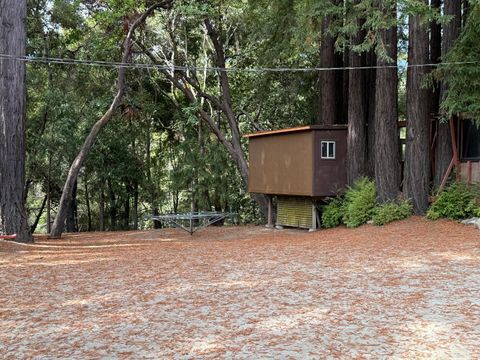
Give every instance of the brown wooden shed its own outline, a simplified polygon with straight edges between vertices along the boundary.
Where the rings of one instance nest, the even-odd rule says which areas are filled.
[[[346,165],[347,149],[347,126],[341,125],[323,126],[314,125],[273,131],[259,132],[245,136],[249,139],[249,151],[250,173],[248,188],[249,192],[265,194],[277,198],[277,226],[292,226],[316,229],[319,223],[316,207],[317,201],[337,194],[345,188],[347,181]]]

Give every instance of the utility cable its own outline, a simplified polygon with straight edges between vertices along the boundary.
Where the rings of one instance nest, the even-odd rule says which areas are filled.
[[[357,70],[382,69],[396,69],[419,68],[426,67],[435,68],[447,65],[453,65],[457,66],[479,64],[480,61],[446,62],[442,63],[416,64],[400,64],[353,67],[349,66],[343,67],[323,67],[301,68],[289,68],[285,67],[273,68],[229,68],[211,67],[183,66],[173,65],[175,66],[140,63],[125,63],[109,61],[71,59],[65,58],[42,57],[28,56],[19,56],[4,54],[0,54],[0,59],[7,59],[33,63],[72,65],[90,66],[99,67],[125,68],[138,69],[151,69],[175,71],[198,71],[221,72],[238,72],[259,73],[300,72],[313,72],[334,71]]]

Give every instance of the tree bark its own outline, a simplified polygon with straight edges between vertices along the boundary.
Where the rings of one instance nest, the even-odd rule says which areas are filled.
[[[77,232],[76,221],[77,196],[77,183],[76,180],[73,186],[71,200],[69,203],[67,208],[66,225],[66,231],[69,232]]]
[[[108,188],[108,193],[110,202],[109,203],[110,226],[109,231],[113,231],[117,230],[117,203],[115,194],[110,180],[107,180]]]
[[[139,188],[138,183],[139,182],[135,181],[133,189],[133,215],[132,213],[133,221],[133,230],[138,230],[138,213],[139,193]]]
[[[319,72],[320,100],[320,106],[317,123],[325,125],[330,125],[335,124],[338,120],[338,103],[339,99],[338,94],[341,93],[343,82],[341,78],[342,73],[338,70],[328,70]],[[333,68],[338,66],[337,58],[335,52],[335,43],[336,39],[328,34],[328,30],[333,20],[331,16],[325,16],[322,21],[321,30],[320,63],[320,68]],[[331,5],[336,6],[340,4],[341,0],[331,0]]]
[[[411,16],[409,18],[409,32],[408,61],[409,67],[407,71],[407,131],[404,176],[404,192],[406,197],[412,201],[414,212],[418,215],[424,215],[428,207],[429,183],[430,168],[429,135],[430,126],[429,125],[429,91],[422,88],[422,81],[427,72],[427,68],[423,67],[416,67],[416,65],[427,64],[429,60],[429,39],[428,30],[424,24],[422,24],[420,16]]]
[[[449,126],[448,122],[444,122],[440,121],[438,125],[435,159],[435,172],[434,183],[436,187],[440,186],[444,175],[450,164],[452,157],[452,147]],[[461,1],[457,0],[444,0],[444,14],[455,17],[448,23],[443,26],[442,51],[442,57],[445,56],[452,46],[459,35],[461,27]],[[441,102],[445,99],[448,90],[444,81],[441,85],[440,94]]]
[[[385,47],[387,55],[390,57],[390,61],[379,57],[376,78],[375,135],[375,179],[377,190],[378,202],[383,203],[395,199],[398,193],[400,181],[399,150],[398,121],[398,77],[396,68],[386,68],[385,66],[397,65],[397,30],[396,26],[388,29],[383,29],[379,31],[379,36]],[[392,12],[388,15],[396,18],[396,8],[394,7],[389,9],[385,8],[385,13]]]
[[[365,71],[366,73],[366,78],[364,91],[367,96],[367,164],[366,173],[368,177],[373,178],[375,177],[375,111],[376,103],[375,99],[376,95],[375,87],[376,83],[376,69],[372,68]],[[376,54],[372,51],[371,51],[366,54],[366,66],[376,66],[377,64]]]
[[[101,231],[105,231],[105,201],[104,186],[105,182],[106,181],[102,180],[100,188],[99,197],[99,230]]]
[[[86,175],[85,176],[84,180],[85,194],[85,199],[87,210],[87,231],[90,232],[92,231],[92,219],[91,215],[90,196],[88,186],[88,179]]]
[[[31,226],[30,230],[31,234],[34,234],[44,210],[48,199],[48,195],[49,194],[45,195],[40,208],[38,212],[34,222]]]
[[[463,28],[465,26],[470,12],[471,4],[471,0],[464,0],[462,1],[463,5],[462,16],[462,20],[461,22]]]
[[[115,111],[121,103],[124,93],[126,77],[126,67],[120,67],[118,71],[117,84],[117,92],[107,112],[95,123],[70,168],[63,190],[59,206],[59,210],[54,222],[50,236],[54,238],[60,237],[64,229],[65,220],[68,206],[72,199],[73,186],[84,163],[93,146],[100,131],[111,119]],[[145,20],[152,13],[158,8],[162,7],[164,8],[170,6],[171,0],[165,0],[150,6],[141,16],[134,21],[129,30],[123,43],[122,63],[126,63],[129,61],[133,37],[135,31]]]
[[[127,182],[126,187],[126,198],[124,204],[123,229],[125,230],[129,230],[130,224],[129,226],[130,218],[130,197],[132,190],[131,184]]]
[[[26,53],[26,26],[27,0],[0,0],[0,54],[4,54],[9,57],[0,59],[0,194],[0,230],[9,235],[16,234],[16,241],[23,242],[33,242],[28,222],[24,199],[25,191],[25,129],[26,107],[25,62],[10,57],[23,57]]]
[[[348,91],[348,125],[347,148],[347,173],[348,183],[351,185],[360,177],[366,176],[367,160],[367,108],[365,92],[365,70],[362,69],[358,70],[351,69],[349,74]],[[350,66],[353,68],[361,67],[365,65],[364,55],[350,51]],[[360,29],[353,40],[354,45],[359,44],[363,41],[364,33]],[[363,21],[358,20],[359,30]]]
[[[437,22],[433,21],[430,26],[430,54],[429,58],[431,64],[438,64],[441,60],[441,25]],[[430,113],[435,114],[439,114],[440,96],[440,89],[438,85],[434,85],[431,95],[430,104]],[[435,10],[439,11],[441,8],[441,0],[431,0],[430,6]]]

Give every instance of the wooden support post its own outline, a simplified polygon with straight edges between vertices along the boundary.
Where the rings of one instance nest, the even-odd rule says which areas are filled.
[[[454,117],[452,113],[449,122],[450,123],[451,141],[453,154],[453,158],[454,164],[457,169],[456,176],[456,181],[460,180],[460,172],[461,172],[459,164],[459,157],[457,144],[457,140],[454,121]]]
[[[312,226],[309,230],[309,232],[313,232],[317,230],[317,213],[315,203],[312,201],[312,221]]]
[[[272,210],[273,205],[272,196],[268,196],[268,216],[266,228],[273,228],[273,208]]]
[[[472,162],[470,161],[468,161],[468,183],[471,184],[472,182]]]

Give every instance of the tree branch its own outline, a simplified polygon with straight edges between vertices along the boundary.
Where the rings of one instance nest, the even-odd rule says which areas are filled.
[[[71,165],[65,183],[60,201],[58,212],[51,230],[51,237],[56,238],[60,237],[64,229],[67,210],[72,198],[75,185],[79,172],[92,148],[102,128],[109,122],[122,100],[125,91],[126,75],[126,67],[120,66],[118,69],[118,74],[116,82],[117,92],[109,108],[101,118],[95,123],[80,149],[78,154]],[[143,23],[149,15],[159,8],[169,8],[174,0],[163,0],[152,5],[140,16],[131,25],[123,43],[123,49],[121,62],[126,63],[129,61],[132,42],[135,30]]]

